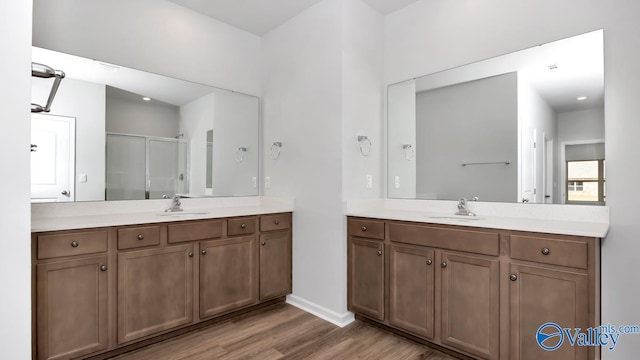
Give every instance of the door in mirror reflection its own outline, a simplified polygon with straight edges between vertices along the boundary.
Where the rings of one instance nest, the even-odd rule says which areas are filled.
[[[67,202],[74,201],[75,195],[74,183],[75,171],[75,118],[40,114],[32,115],[31,126],[31,202]]]
[[[184,194],[188,193],[187,164],[188,158],[187,149],[188,147],[186,143],[170,139],[149,139],[149,178],[148,182],[149,194],[149,199],[155,199],[170,198],[177,194]]]

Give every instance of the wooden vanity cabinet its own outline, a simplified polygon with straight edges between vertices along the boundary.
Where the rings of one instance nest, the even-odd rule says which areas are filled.
[[[205,318],[256,303],[258,299],[258,273],[257,240],[255,236],[245,236],[229,239],[213,240],[200,243],[199,292],[200,318]]]
[[[544,322],[554,322],[563,327],[586,329],[595,326],[598,320],[598,300],[597,285],[599,239],[593,238],[489,229],[348,217],[348,302],[350,310],[379,324],[394,328],[472,358],[528,360],[541,359],[594,359],[597,349],[565,345],[552,352],[543,350],[536,342],[536,332]]]
[[[291,212],[224,219],[197,220],[91,229],[37,233],[32,234],[34,359],[74,359],[97,355],[122,348],[155,341],[175,330],[198,326],[202,322],[265,302],[276,301],[291,291]]]
[[[39,360],[50,359],[70,359],[105,350],[109,347],[109,335],[110,329],[108,300],[112,293],[108,285],[109,275],[116,272],[110,266],[107,251],[108,232],[104,230],[84,230],[34,234],[32,242],[35,256],[34,263],[34,294],[38,300],[34,300],[35,346],[34,358]]]
[[[260,228],[262,232],[259,238],[260,246],[259,245],[260,280],[259,285],[260,291],[260,301],[282,296],[292,293],[292,243],[291,214],[286,214],[281,214],[261,216],[260,221]]]
[[[510,349],[509,358],[517,360],[540,359],[595,359],[595,349],[591,347],[571,346],[566,344],[553,351],[547,351],[538,346],[536,339],[537,330],[543,324],[549,322],[555,323],[563,328],[584,329],[594,326],[597,322],[595,279],[596,239],[591,238],[550,235],[538,235],[526,233],[514,233],[510,237],[511,260],[509,264],[509,280],[510,301],[509,305]]]

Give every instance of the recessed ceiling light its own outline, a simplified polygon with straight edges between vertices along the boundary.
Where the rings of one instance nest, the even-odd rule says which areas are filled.
[[[587,99],[587,96],[579,96],[581,97],[577,97],[578,102],[579,101],[583,101]]]
[[[148,97],[142,97],[142,100],[146,101],[150,101],[152,99]]]

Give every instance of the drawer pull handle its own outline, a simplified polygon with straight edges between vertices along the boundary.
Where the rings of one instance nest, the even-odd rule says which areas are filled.
[[[194,255],[194,253],[192,252],[188,252],[188,256],[191,257],[195,256]]]
[[[509,277],[510,280],[512,281],[516,281],[517,279],[517,275],[515,274],[511,274]]]
[[[72,241],[70,245],[71,245],[71,247],[75,248],[79,246],[79,243],[76,241]]]
[[[274,224],[277,225],[281,224],[280,223],[279,220],[274,220]]]
[[[378,256],[381,256],[382,255],[382,251],[380,250],[378,250],[377,253]]]
[[[366,232],[367,231],[367,227],[366,226],[362,226],[361,229],[362,232]]]
[[[207,250],[205,249],[204,248],[201,252],[202,255],[206,255],[207,254]]]
[[[261,243],[262,246],[265,246],[266,244],[265,240],[264,242],[263,240]]]
[[[447,263],[446,262],[442,262],[441,264],[441,268],[446,268],[447,267]]]
[[[142,234],[138,234],[137,237],[138,240],[142,240],[144,239],[144,235]]]
[[[245,229],[246,227],[246,226],[243,222],[240,227],[242,228],[240,229]]]
[[[550,252],[549,248],[546,248],[546,247],[542,249],[541,252],[544,255],[549,255],[550,253]]]
[[[428,259],[426,262],[427,265],[430,265],[434,262],[430,259]]]
[[[107,271],[107,265],[101,265],[100,268],[100,270],[104,272],[105,271]]]

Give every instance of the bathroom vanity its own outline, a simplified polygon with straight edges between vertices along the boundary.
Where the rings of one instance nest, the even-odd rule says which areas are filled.
[[[599,325],[599,259],[600,239],[606,232],[606,224],[592,224],[593,228],[583,228],[579,222],[539,221],[539,231],[529,231],[537,225],[533,220],[487,217],[477,220],[447,216],[427,216],[415,211],[352,211],[348,219],[348,308],[360,319],[398,331],[411,338],[436,345],[474,359],[595,359],[596,348],[565,345],[552,352],[544,350],[536,343],[536,332],[543,323],[553,322],[565,327],[586,329]]]
[[[34,359],[65,359],[86,357],[107,353],[111,356],[203,326],[251,309],[280,301],[291,292],[291,266],[292,212],[267,213],[268,208],[247,208],[243,211],[235,210],[228,213],[244,215],[222,217],[215,215],[224,213],[223,209],[204,214],[199,212],[165,216],[154,215],[157,222],[141,222],[131,215],[127,224],[97,227],[32,232],[33,272],[33,295]],[[63,219],[57,222],[57,227],[65,227]],[[46,228],[48,222],[42,221],[37,226]]]

